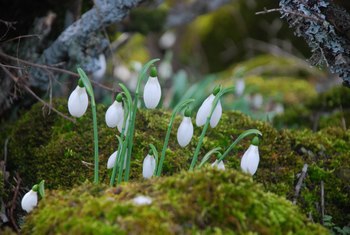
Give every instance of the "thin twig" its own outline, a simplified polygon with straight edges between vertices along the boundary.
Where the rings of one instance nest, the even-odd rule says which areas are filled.
[[[52,110],[62,117],[74,123],[76,122],[75,119],[73,119],[67,116],[53,107],[48,104],[48,103],[43,100],[32,91],[27,85],[23,84],[21,84],[28,93],[29,93],[35,98],[46,106],[50,109]],[[17,83],[19,82],[19,78],[13,75],[7,68],[0,65],[5,72],[6,73],[12,78],[15,83]]]
[[[255,15],[268,14],[268,13],[277,12],[290,14],[300,16],[304,18],[306,18],[314,21],[318,23],[323,23],[324,21],[321,17],[315,16],[310,16],[294,11],[287,10],[280,8],[270,9],[266,9],[265,7],[264,11],[260,11],[255,13]]]
[[[13,227],[16,231],[18,233],[20,232],[19,228],[16,223],[16,221],[14,217],[14,211],[16,208],[16,202],[18,195],[20,187],[21,181],[22,181],[17,172],[16,175],[16,179],[15,177],[16,185],[16,186],[14,190],[14,194],[10,205],[9,208],[9,215],[11,223]]]
[[[0,56],[18,62],[35,67],[54,71],[70,75],[74,77],[79,78],[79,74],[72,72],[68,70],[63,69],[47,65],[42,64],[38,64],[34,63],[24,60],[8,55],[0,51]],[[117,93],[121,91],[120,89],[113,89],[106,86],[97,82],[92,80],[91,83],[104,89],[110,91],[114,93]]]
[[[295,193],[293,201],[293,204],[296,204],[297,203],[297,199],[299,196],[302,184],[307,172],[308,166],[308,164],[304,164],[304,167],[303,165],[302,171],[296,186],[295,189]]]

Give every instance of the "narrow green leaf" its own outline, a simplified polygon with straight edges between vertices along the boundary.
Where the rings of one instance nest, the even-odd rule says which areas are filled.
[[[44,198],[45,196],[45,188],[44,183],[45,185],[45,180],[43,180],[38,184],[39,190],[38,191],[41,198]]]
[[[79,74],[81,79],[82,79],[84,86],[86,89],[88,93],[91,97],[94,97],[94,95],[91,83],[88,77],[84,71],[80,68],[77,68],[78,74]]]

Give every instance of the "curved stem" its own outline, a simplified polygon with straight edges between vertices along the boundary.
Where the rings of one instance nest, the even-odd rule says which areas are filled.
[[[160,176],[162,172],[163,163],[165,159],[165,155],[169,140],[172,127],[177,113],[179,112],[188,105],[194,101],[194,99],[189,99],[185,100],[176,106],[173,111],[172,114],[170,121],[168,125],[167,131],[163,146],[160,160],[158,166],[156,176]]]
[[[255,129],[249,129],[240,134],[237,138],[227,149],[222,155],[219,159],[219,161],[225,160],[224,159],[235,146],[243,139],[250,135],[258,135],[262,136],[262,134],[259,130]]]
[[[215,109],[221,97],[227,93],[233,91],[234,87],[230,87],[220,91],[215,97],[214,101],[213,101],[211,109],[210,114],[207,118],[207,119],[201,134],[193,156],[191,164],[189,169],[191,172],[194,168],[196,164],[201,146],[202,146],[203,140],[205,136],[207,130],[209,126],[210,120]]]
[[[110,184],[111,188],[113,186],[115,182],[117,169],[118,163],[118,158],[119,160],[118,155],[120,158],[119,154],[120,156],[121,148],[123,143],[122,139],[118,136],[116,136],[118,140],[118,154],[117,154],[115,163],[113,167],[113,169],[110,180]]]
[[[154,157],[156,162],[156,167],[158,163],[158,152],[156,148],[153,144],[149,144],[149,145],[153,152]],[[156,175],[157,168],[155,168],[153,175]]]
[[[213,154],[217,153],[221,155],[222,154],[218,151],[222,149],[219,147],[217,147],[213,149],[208,152],[203,158],[199,166],[198,167],[199,169],[208,161],[212,154]]]
[[[126,181],[128,181],[129,177],[131,159],[131,155],[133,146],[133,142],[135,126],[135,122],[137,110],[139,96],[139,92],[142,81],[144,80],[147,75],[147,72],[150,66],[157,61],[159,61],[159,59],[153,59],[145,64],[142,69],[139,75],[135,94],[132,110],[130,114],[130,118],[128,128],[127,138],[126,142],[128,147],[127,150],[128,150],[127,157],[126,169],[124,179]]]

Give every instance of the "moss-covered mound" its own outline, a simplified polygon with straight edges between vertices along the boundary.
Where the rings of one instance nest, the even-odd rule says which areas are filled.
[[[239,112],[228,112],[222,116],[220,123],[215,129],[209,129],[203,143],[203,147],[199,155],[202,156],[211,149],[220,146],[224,149],[240,134],[245,130],[252,128],[258,129],[264,134],[260,149],[260,165],[255,177],[256,181],[262,183],[266,190],[276,193],[291,200],[296,199],[297,203],[305,214],[309,214],[315,221],[321,222],[321,181],[325,182],[324,187],[325,214],[333,216],[333,221],[338,225],[346,225],[350,219],[350,190],[349,185],[350,173],[350,131],[345,131],[341,128],[327,128],[317,133],[309,131],[277,131],[268,123],[252,120]],[[75,184],[80,184],[87,179],[92,179],[93,171],[93,152],[91,114],[88,113],[74,124],[52,113],[48,115],[43,115],[42,105],[37,104],[19,120],[17,124],[11,128],[10,139],[8,147],[8,167],[12,170],[17,170],[26,185],[30,186],[45,178],[47,188],[68,188]],[[154,144],[160,152],[171,113],[158,110],[146,111],[141,109],[138,113],[132,158],[131,175],[131,181],[141,180],[142,164],[143,158],[148,154],[150,143]],[[189,146],[185,148],[180,148],[176,140],[176,130],[182,117],[177,117],[171,135],[163,170],[164,175],[172,175],[182,169],[188,169],[201,129],[195,127],[195,134]],[[103,182],[109,182],[109,173],[105,168],[108,156],[117,149],[116,130],[107,128],[103,121],[106,107],[98,106],[100,157],[100,175]],[[227,168],[239,169],[239,159],[250,144],[250,140],[244,140],[237,148],[225,161]],[[309,165],[308,172],[303,182],[299,197],[295,198],[295,188],[299,175],[305,163]],[[67,114],[66,101],[56,101],[53,105],[63,112]]]
[[[335,87],[325,92],[319,94],[318,96],[309,98],[300,103],[294,104],[286,107],[285,113],[274,118],[274,122],[275,126],[281,127],[298,128],[303,127],[313,129],[320,129],[331,126],[346,127],[350,122],[350,89],[345,87],[339,86],[340,87]]]
[[[327,230],[318,225],[310,223],[290,202],[273,194],[264,192],[261,186],[254,183],[251,178],[236,171],[230,170],[224,172],[211,169],[205,169],[201,171],[183,172],[178,175],[151,180],[137,183],[125,184],[117,188],[109,188],[87,184],[77,187],[70,191],[52,191],[45,199],[41,201],[38,208],[29,216],[22,230],[23,234],[193,234],[197,233],[206,234],[249,234],[253,233],[262,234],[328,234]],[[135,205],[132,199],[141,195],[146,196],[152,199],[151,205]]]

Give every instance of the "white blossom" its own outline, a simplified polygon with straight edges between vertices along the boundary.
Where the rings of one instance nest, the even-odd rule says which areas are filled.
[[[141,196],[138,196],[133,199],[133,203],[136,205],[150,205],[152,202],[152,198],[151,198],[147,196],[139,195]]]
[[[183,147],[184,147],[189,144],[192,138],[193,134],[193,125],[190,117],[187,117],[185,116],[182,121],[178,129],[177,134],[177,140],[180,146]]]
[[[122,104],[122,102],[114,101],[113,103],[108,109],[105,115],[105,119],[107,126],[113,128],[115,127],[123,120],[124,116],[124,110]]]
[[[161,87],[160,85],[157,77],[152,77],[150,76],[144,88],[143,98],[144,100],[145,106],[149,109],[153,109],[158,105],[161,98]]]
[[[239,79],[236,81],[235,92],[237,96],[241,96],[244,92],[245,87],[245,83],[244,79]]]
[[[214,160],[216,161],[210,166],[215,167],[220,170],[225,170],[225,166],[223,161],[218,162],[218,160]]]
[[[104,54],[100,54],[99,57],[98,62],[99,68],[92,73],[92,77],[97,80],[101,80],[105,74],[106,72],[107,64],[106,59]]]
[[[262,107],[263,103],[263,97],[262,95],[258,93],[259,94],[255,94],[252,98],[252,103],[254,108],[258,109]]]
[[[159,44],[162,49],[167,49],[173,46],[176,40],[176,36],[174,32],[170,31],[169,31],[165,33],[164,33],[159,40]]]
[[[107,165],[107,169],[112,169],[114,167],[118,153],[118,151],[116,151],[112,154],[111,154],[108,160]],[[124,160],[124,164],[123,169],[127,168],[126,167],[126,164],[127,148],[125,153]]]
[[[68,109],[70,114],[75,117],[81,117],[86,112],[88,105],[88,95],[87,95],[85,87],[83,87],[77,86],[75,90],[73,91],[69,97],[68,102]]]
[[[158,72],[160,77],[160,78],[167,79],[168,79],[172,76],[173,72],[172,66],[170,62],[166,61],[164,61],[159,64]]]
[[[144,178],[148,179],[152,177],[156,167],[156,162],[153,156],[148,154],[145,158],[143,162],[143,168],[142,173]]]
[[[249,174],[253,175],[256,173],[259,163],[259,159],[260,161],[259,155],[258,146],[251,144],[244,154],[243,155],[241,161],[241,168],[245,173],[249,173]]]
[[[30,191],[26,193],[22,199],[21,204],[22,209],[26,211],[28,213],[34,209],[34,207],[36,207],[38,203],[38,195],[36,191],[30,190]]]
[[[196,118],[196,125],[199,126],[203,126],[206,122],[207,118],[210,114],[210,113],[215,96],[212,94],[206,98],[200,107],[197,113]],[[220,100],[219,100],[216,107],[215,107],[214,111],[210,120],[210,126],[213,128],[217,125],[221,117],[222,113],[222,109]]]

